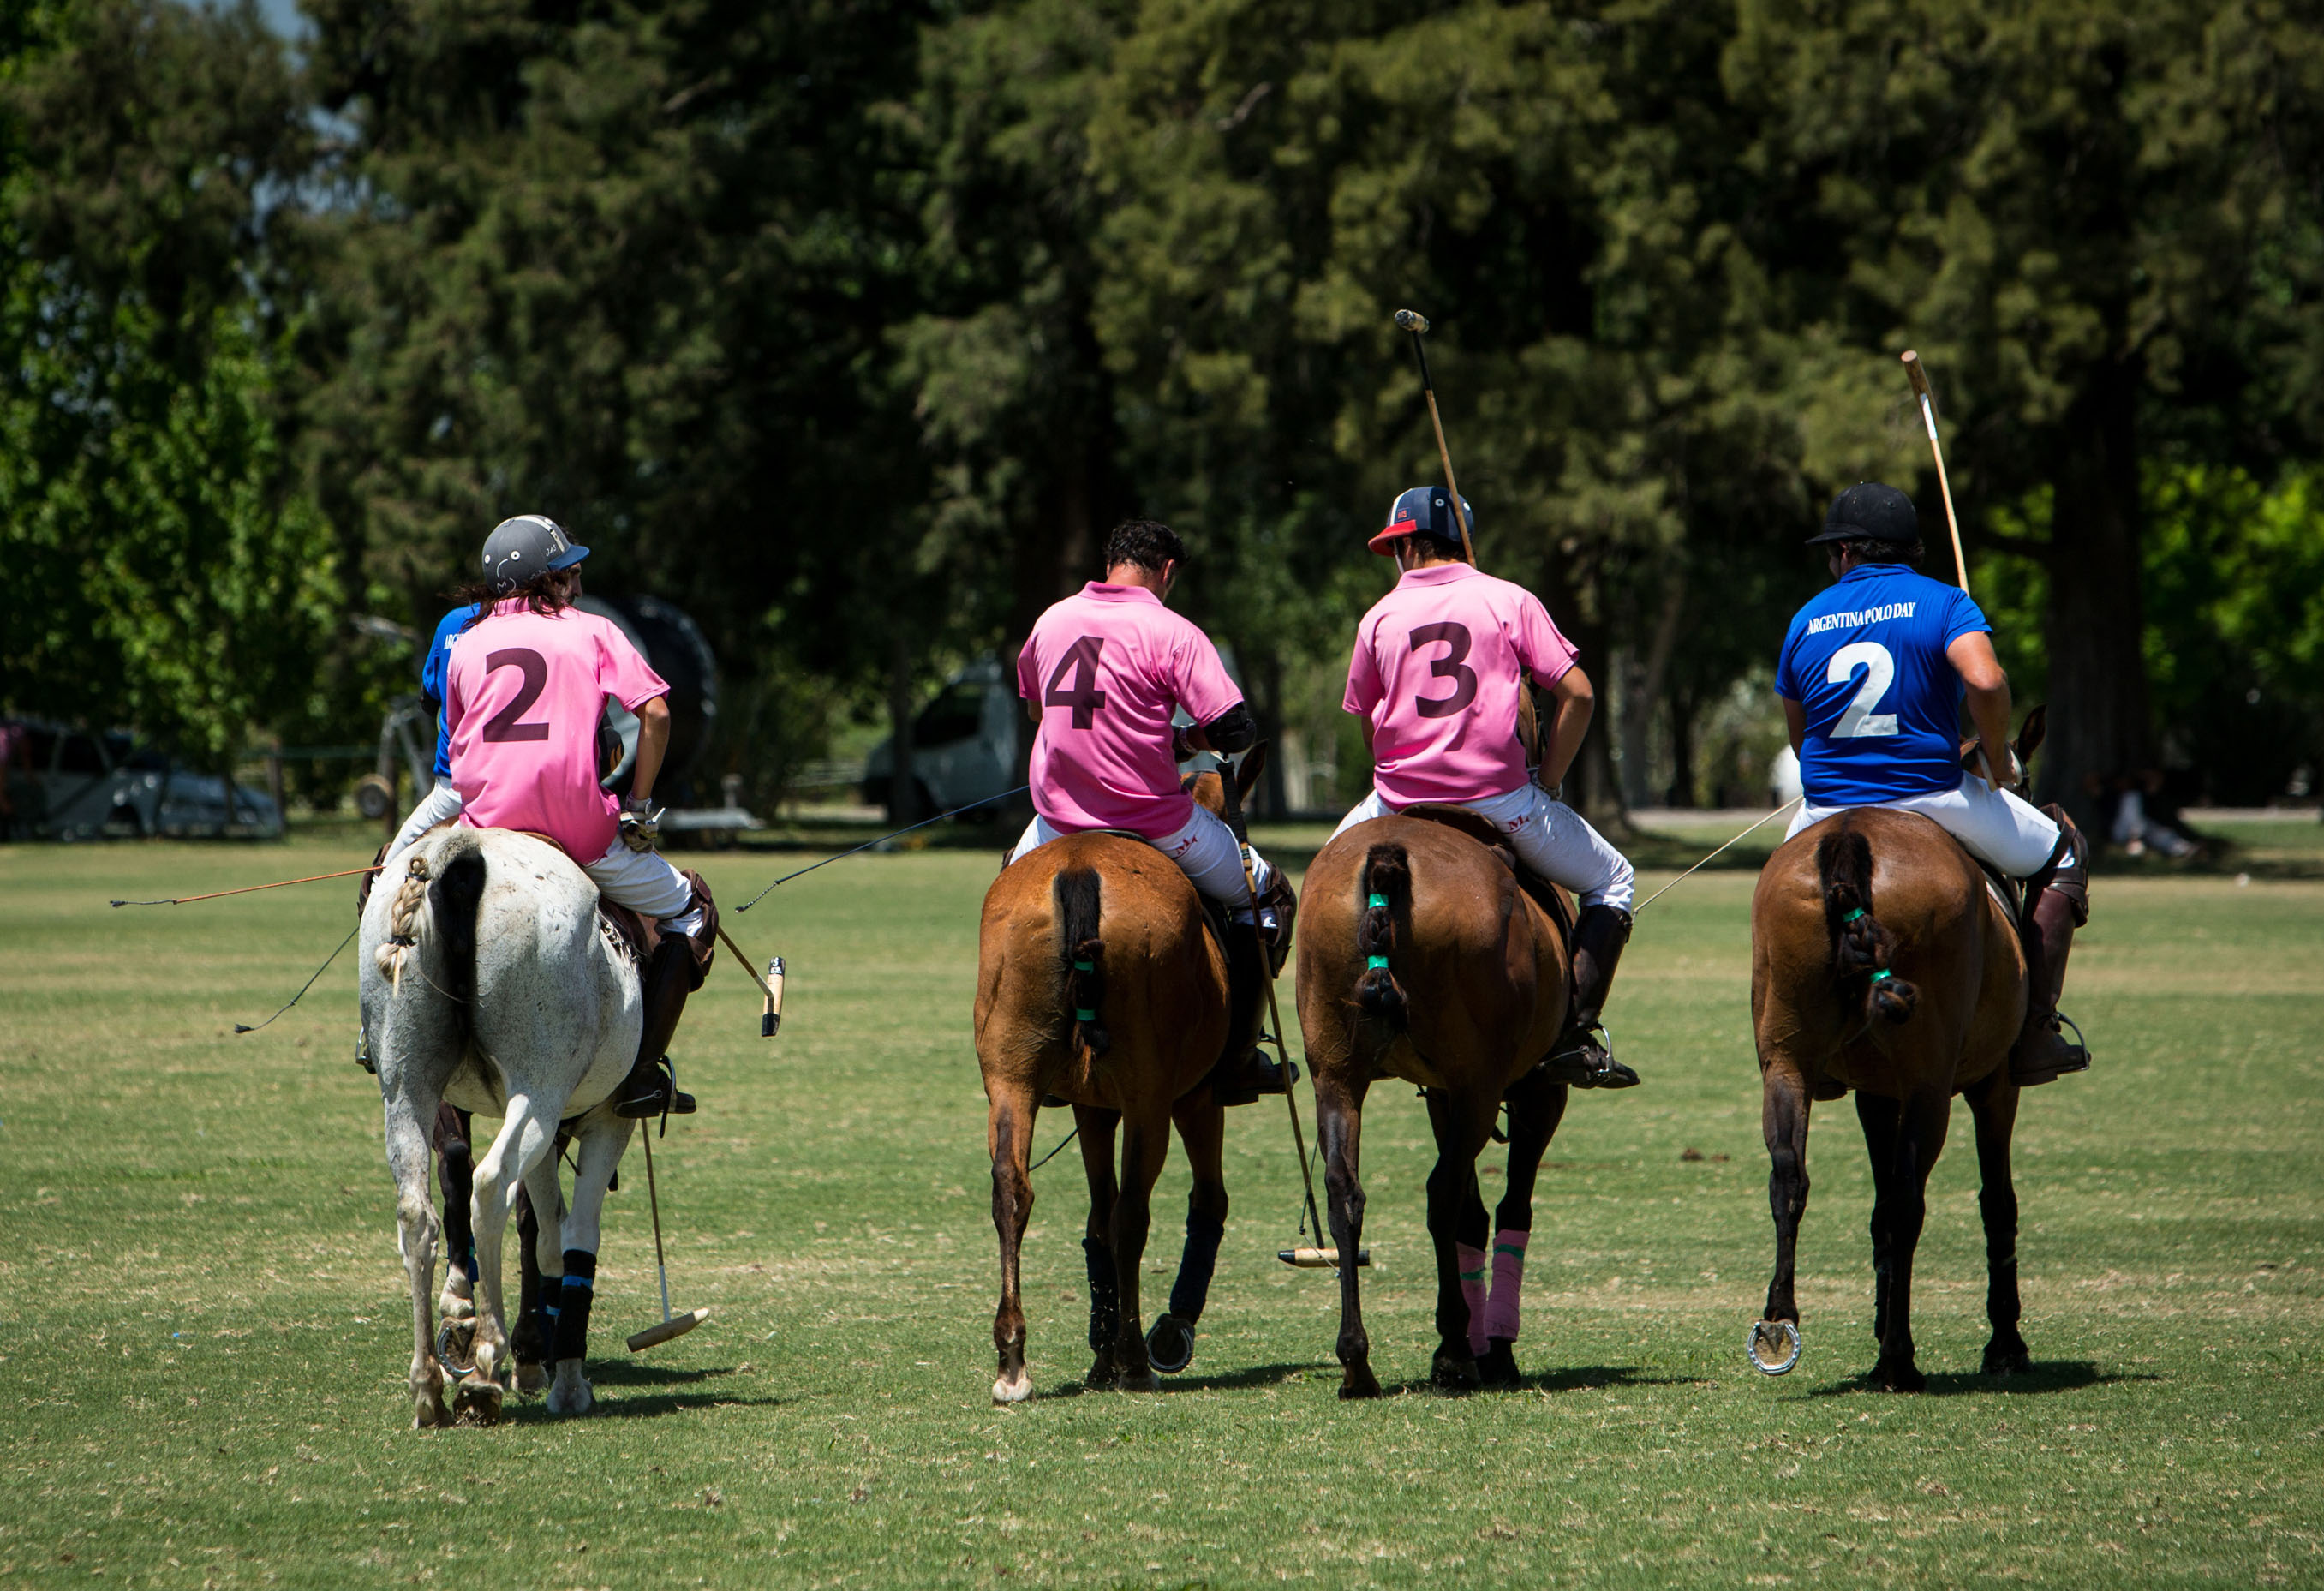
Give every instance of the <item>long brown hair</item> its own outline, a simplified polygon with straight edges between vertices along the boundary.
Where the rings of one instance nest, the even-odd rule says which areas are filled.
[[[476,605],[476,611],[463,627],[463,634],[493,612],[498,603],[521,600],[534,613],[550,616],[573,604],[579,592],[579,576],[576,568],[545,570],[511,589],[495,593],[483,581],[472,581],[453,592],[455,606]]]

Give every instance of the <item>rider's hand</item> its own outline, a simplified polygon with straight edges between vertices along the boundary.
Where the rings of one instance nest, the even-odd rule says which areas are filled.
[[[1997,748],[1990,745],[1983,745],[1981,750],[1979,772],[1992,789],[1997,791],[2009,788],[2015,783],[2015,765],[2014,751],[2005,744]]]
[[[618,819],[620,838],[631,851],[641,853],[652,851],[658,846],[661,811],[653,808],[650,798],[632,797],[624,800]]]

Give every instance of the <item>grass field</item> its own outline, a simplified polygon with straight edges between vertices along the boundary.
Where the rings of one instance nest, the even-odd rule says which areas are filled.
[[[679,1033],[685,1079],[705,1104],[660,1146],[676,1303],[718,1311],[696,1335],[633,1360],[619,1338],[657,1317],[641,1160],[610,1204],[596,1319],[598,1413],[559,1424],[529,1403],[498,1429],[413,1434],[402,1386],[410,1337],[373,1081],[351,1064],[355,978],[345,960],[264,1033],[231,1036],[285,1000],[352,920],[341,883],[175,909],[108,912],[103,902],[358,865],[368,839],[0,850],[0,1580],[145,1586],[1179,1584],[1863,1585],[1915,1578],[2126,1585],[2324,1583],[2324,885],[2263,874],[2104,877],[2068,994],[2100,1059],[2095,1071],[2028,1096],[2018,1143],[2030,1379],[1981,1380],[1983,1265],[1965,1121],[1936,1173],[1915,1300],[1926,1395],[1869,1393],[1868,1179],[1851,1110],[1820,1112],[1801,1267],[1806,1357],[1783,1382],[1750,1374],[1741,1351],[1772,1258],[1747,1004],[1748,871],[1704,873],[1643,917],[1610,1014],[1646,1087],[1574,1101],[1543,1176],[1528,1279],[1524,1392],[1449,1397],[1425,1390],[1434,1288],[1421,1223],[1425,1118],[1409,1090],[1376,1090],[1365,1135],[1374,1364],[1402,1394],[1360,1407],[1335,1401],[1333,1283],[1272,1259],[1294,1234],[1296,1177],[1277,1103],[1233,1113],[1227,1154],[1235,1209],[1194,1367],[1159,1395],[1082,1394],[1081,1174],[1071,1152],[1041,1171],[1026,1272],[1036,1402],[1002,1412],[989,1404],[995,1274],[979,1081],[968,1034],[975,910],[993,858],[975,849],[866,856],[803,878],[731,925],[752,954],[789,958],[792,999],[780,1041],[762,1044],[746,984],[722,966]],[[791,858],[728,852],[706,868],[730,904]],[[1148,1296],[1167,1286],[1185,1179],[1173,1159]],[[2309,833],[2254,837],[2307,865]]]

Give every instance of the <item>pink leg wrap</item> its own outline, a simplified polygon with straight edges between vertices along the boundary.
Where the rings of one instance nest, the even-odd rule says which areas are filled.
[[[1456,1253],[1462,1290],[1469,1308],[1469,1342],[1473,1355],[1481,1355],[1487,1349],[1486,1325],[1488,1310],[1488,1293],[1486,1279],[1486,1255],[1483,1250],[1456,1242]]]
[[[1519,1303],[1525,1253],[1530,1234],[1525,1231],[1503,1230],[1496,1234],[1489,1300],[1482,1311],[1484,1337],[1512,1342],[1519,1337],[1520,1311]],[[1479,1328],[1472,1323],[1472,1337]],[[1472,1322],[1477,1312],[1472,1309]]]

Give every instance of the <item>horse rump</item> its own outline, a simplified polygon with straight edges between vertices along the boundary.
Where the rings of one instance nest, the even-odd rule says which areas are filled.
[[[1866,1025],[1877,1018],[1899,1024],[1912,1017],[1917,1003],[1917,988],[1889,970],[1895,938],[1873,914],[1871,849],[1867,837],[1845,820],[1818,844],[1817,863],[1827,928],[1831,939],[1835,983],[1848,998],[1857,979],[1865,980],[1859,998]]]
[[[1095,870],[1083,865],[1062,869],[1054,879],[1053,891],[1060,946],[1065,953],[1064,976],[1074,1017],[1068,1041],[1084,1064],[1109,1051],[1110,1036],[1100,1017],[1105,990],[1101,922],[1100,877]]]
[[[1356,984],[1355,1003],[1365,1013],[1401,1032],[1408,1022],[1409,1004],[1406,994],[1394,976],[1388,960],[1395,948],[1397,913],[1401,909],[1408,913],[1411,895],[1411,875],[1408,854],[1402,845],[1386,841],[1370,847],[1360,875],[1367,903],[1358,921],[1358,950],[1367,957],[1367,967]]]

